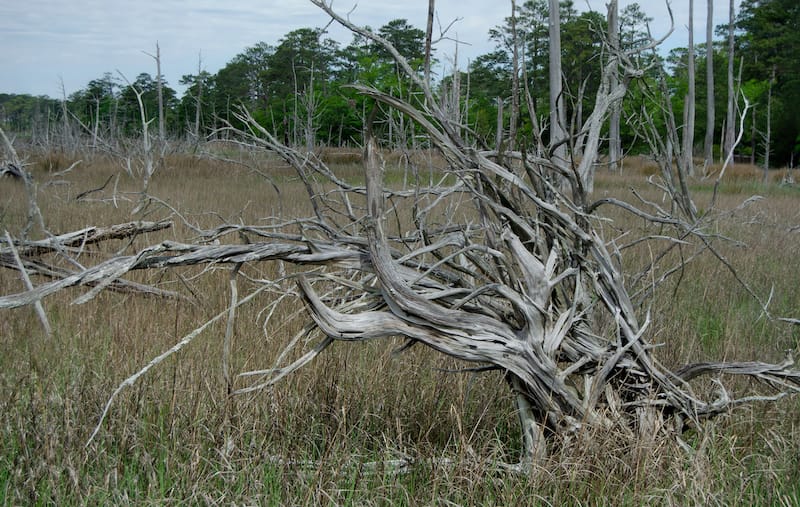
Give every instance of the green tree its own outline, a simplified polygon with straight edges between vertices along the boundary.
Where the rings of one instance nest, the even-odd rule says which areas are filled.
[[[269,86],[267,73],[270,71],[271,59],[275,52],[275,48],[267,43],[259,42],[253,46],[246,48],[244,52],[235,57],[233,61],[242,63],[248,90],[246,94],[239,99],[253,109],[267,109],[269,101]]]
[[[100,78],[90,81],[86,87],[70,95],[68,107],[71,113],[75,115],[84,126],[91,131],[93,138],[93,145],[96,145],[98,136],[113,136],[117,134],[117,127],[118,99],[120,92],[120,81],[111,74],[107,72]]]
[[[246,61],[242,58],[236,57],[225,65],[212,79],[212,92],[208,94],[213,116],[221,121],[240,126],[233,115],[242,105],[253,109],[252,92],[250,77],[250,70]]]
[[[0,93],[0,126],[8,132],[29,136],[33,142],[45,141],[48,135],[48,123],[59,114],[61,109],[58,101],[45,96],[34,96],[26,94],[10,94]]]
[[[123,88],[119,97],[119,110],[122,133],[126,135],[137,135],[141,130],[141,116],[139,104],[136,95],[136,91],[141,93],[146,121],[157,120],[158,108],[157,85],[155,79],[148,73],[142,73],[137,76],[136,80]],[[163,82],[163,93],[166,122],[169,131],[173,133],[177,130],[175,110],[178,103],[176,91]]]
[[[508,53],[501,50],[496,51],[479,56],[469,64],[469,108],[467,117],[473,130],[486,145],[490,145],[495,137],[497,120],[497,98],[503,99],[507,97],[511,89],[511,61]],[[461,81],[466,82],[466,78]]]
[[[263,75],[265,80],[268,102],[265,112],[269,111],[269,124],[293,144],[297,144],[302,136],[308,146],[314,143],[312,138],[319,129],[327,127],[319,123],[321,111],[330,92],[331,80],[339,44],[331,39],[322,39],[323,31],[318,28],[303,28],[288,33],[282,38],[267,62],[268,66]],[[280,117],[280,123],[274,120]]]
[[[517,6],[516,21],[517,40],[523,44],[524,66],[524,74],[528,82],[528,87],[532,94],[535,108],[544,112],[550,109],[543,106],[547,104],[549,35],[548,30],[548,17],[549,9],[547,0],[528,0]],[[495,62],[492,66],[496,72],[503,68],[497,63],[504,63],[507,75],[505,79],[510,83],[511,64],[513,51],[512,42],[511,18],[507,17],[502,25],[489,30],[489,38],[496,43],[496,50],[483,63]],[[510,84],[502,91],[490,98],[509,95],[511,89]],[[500,58],[500,53],[504,54],[505,58]]]
[[[634,49],[640,47],[649,42],[650,38],[648,31],[648,25],[653,21],[652,17],[647,16],[638,3],[634,2],[624,7],[620,13],[619,17],[620,27],[620,43],[622,48],[626,50]]]
[[[605,17],[598,12],[588,11],[577,16],[573,15],[566,21],[562,23],[561,33],[562,55],[562,72],[565,82],[567,95],[569,99],[568,115],[574,117],[576,122],[575,129],[579,131],[583,124],[584,111],[590,111],[594,103],[603,65],[601,58],[604,35],[607,31],[607,25]]]
[[[562,0],[559,4],[559,14],[561,34],[562,74],[564,78],[564,89],[569,99],[566,112],[567,118],[575,118],[578,129],[582,121],[582,112],[592,104],[597,90],[602,62],[600,58],[603,36],[606,29],[605,17],[596,12],[578,13],[572,0]],[[523,46],[524,64],[524,74],[537,114],[544,115],[549,113],[548,97],[549,83],[549,51],[550,47],[549,20],[549,5],[547,0],[528,0],[517,6],[515,29],[518,43]],[[492,91],[499,94],[490,97],[491,101],[498,96],[507,97],[510,93],[510,85],[503,90],[500,85],[502,81],[509,83],[511,78],[511,65],[513,49],[512,20],[508,16],[503,24],[490,30],[489,36],[496,44],[495,52],[480,60],[471,70],[471,83],[483,81],[487,83],[493,80]],[[524,124],[529,116],[524,106],[520,119]],[[472,118],[487,118],[492,115],[476,113]],[[525,131],[530,125],[521,125],[521,131]],[[497,75],[504,72],[506,76],[502,79]]]
[[[790,161],[795,150],[795,140],[800,133],[800,46],[800,33],[797,28],[800,24],[800,4],[795,0],[742,0],[737,21],[737,52],[743,60],[743,81],[755,80],[765,82],[769,81],[774,69],[775,79],[773,90],[772,125],[774,155],[771,160],[781,165]],[[759,104],[761,124],[765,122],[766,104]]]
[[[213,97],[213,77],[206,71],[200,71],[199,74],[183,75],[179,83],[187,87],[180,101],[176,115],[181,125],[196,136],[203,136],[206,129],[214,124],[213,114],[209,97]]]
[[[333,64],[334,71],[333,78],[334,85],[329,103],[324,104],[326,111],[322,113],[322,118],[333,118],[337,123],[327,125],[328,130],[334,133],[341,129],[344,133],[341,137],[337,134],[327,137],[359,140],[361,135],[364,114],[372,107],[371,103],[345,86],[352,83],[363,84],[410,99],[411,95],[408,85],[408,80],[401,79],[400,69],[387,51],[379,44],[373,42],[355,33],[352,40],[343,50],[337,50]],[[425,46],[425,32],[409,24],[406,19],[394,19],[378,29],[377,34],[391,42],[412,67],[421,73],[423,69]],[[392,142],[398,142],[403,138],[395,135],[398,131],[403,133],[407,140],[413,141],[413,134],[406,129],[415,128],[399,116],[394,116],[392,121],[398,125],[386,123],[375,126],[375,134]],[[329,111],[336,111],[344,115],[340,117],[332,116]],[[323,124],[321,131],[325,129]]]
[[[424,48],[425,32],[410,25],[406,19],[395,19],[384,25],[378,30],[378,34],[385,39],[389,41],[402,56],[411,63],[413,68],[419,68],[424,57]],[[378,45],[373,45],[376,55],[388,62],[393,60],[383,47]]]

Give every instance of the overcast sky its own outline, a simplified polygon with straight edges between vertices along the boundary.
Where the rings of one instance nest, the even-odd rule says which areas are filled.
[[[134,0],[1,0],[0,8],[0,93],[23,93],[61,97],[61,81],[68,95],[86,86],[90,80],[101,77],[104,72],[121,72],[132,80],[141,72],[156,73],[154,60],[144,53],[155,53],[156,40],[161,48],[162,72],[170,86],[180,90],[178,83],[182,75],[196,73],[200,54],[204,70],[214,74],[237,54],[260,41],[274,44],[287,33],[297,28],[326,26],[328,17],[306,0]],[[437,18],[444,25],[460,18],[447,34],[467,43],[459,48],[459,62],[493,50],[493,45],[488,40],[488,31],[510,14],[510,0],[436,0]],[[413,25],[424,29],[428,2],[424,0],[363,0],[358,4],[353,0],[336,0],[333,7],[340,12],[353,11],[349,16],[355,23],[378,28],[392,19],[405,18]],[[685,46],[688,36],[688,0],[672,0],[676,28],[667,43],[668,47]],[[654,35],[664,34],[670,25],[664,0],[639,0],[639,5],[655,20],[651,25]],[[695,0],[695,40],[704,41],[706,1]],[[715,25],[728,21],[728,0],[715,0]],[[575,0],[578,10],[592,9],[605,13],[605,0]],[[439,59],[446,62],[454,52],[454,43],[445,41],[436,49]],[[340,28],[331,26],[330,37],[346,44],[351,37]],[[620,0],[620,9],[633,1]]]

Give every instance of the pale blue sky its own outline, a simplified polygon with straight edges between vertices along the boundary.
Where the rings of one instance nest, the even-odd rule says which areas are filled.
[[[223,2],[208,0],[146,0],[132,1],[110,0],[0,0],[0,93],[26,93],[61,97],[61,80],[68,95],[104,73],[120,71],[132,80],[141,72],[155,73],[155,62],[143,52],[154,53],[156,40],[161,47],[162,71],[170,85],[177,89],[181,75],[196,73],[200,53],[205,71],[214,73],[245,48],[261,41],[273,44],[289,31],[304,27],[322,27],[329,19],[307,0],[230,0]],[[459,48],[459,61],[463,63],[492,49],[487,33],[510,13],[510,0],[436,0],[438,18],[444,26],[456,18],[461,18],[448,33],[469,44]],[[417,27],[424,28],[428,2],[424,0],[362,0],[349,17],[358,24],[378,27],[393,19],[404,18]],[[686,46],[689,0],[672,0],[676,29],[667,44],[671,47]],[[654,20],[652,28],[655,35],[665,33],[669,21],[664,0],[639,0],[639,4]],[[695,0],[695,37],[699,41],[704,39],[706,4],[705,0]],[[575,0],[578,10],[594,9],[604,13],[606,0]],[[728,14],[728,0],[715,0],[715,24],[726,22]],[[437,54],[444,63],[454,54],[454,44],[446,41],[439,45]],[[339,27],[331,27],[330,37],[346,44],[351,37]],[[353,0],[335,0],[334,7],[340,12],[349,11],[357,3]],[[620,0],[620,7],[633,2]]]

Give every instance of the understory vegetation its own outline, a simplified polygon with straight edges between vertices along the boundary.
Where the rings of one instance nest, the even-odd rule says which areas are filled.
[[[324,355],[271,388],[252,394],[230,396],[222,365],[225,321],[214,324],[176,355],[164,361],[117,397],[96,438],[86,445],[112,391],[124,380],[229,304],[229,269],[212,265],[136,273],[133,280],[192,295],[184,300],[105,291],[83,304],[73,304],[81,290],[63,290],[42,301],[54,333],[48,339],[33,308],[5,309],[0,320],[0,505],[142,504],[529,505],[596,504],[623,505],[797,505],[800,499],[800,399],[790,396],[776,403],[746,405],[681,436],[685,447],[664,438],[648,445],[593,428],[555,443],[550,454],[522,475],[501,466],[519,459],[520,430],[510,393],[500,372],[458,372],[465,365],[423,346],[396,355],[382,343],[334,344]],[[653,353],[667,367],[716,359],[777,361],[799,348],[800,328],[770,321],[725,266],[708,254],[689,263],[654,295],[650,342],[660,346]],[[218,144],[202,156],[169,155],[150,183],[149,193],[159,200],[142,219],[155,221],[177,215],[199,228],[211,228],[223,223],[254,224],[268,216],[306,216],[310,207],[301,181],[276,158]],[[719,189],[717,208],[734,209],[754,193],[765,197],[718,220],[715,232],[739,241],[719,241],[718,250],[758,294],[768,299],[774,315],[794,315],[800,306],[795,257],[800,247],[800,189],[761,181],[761,169],[738,165],[728,169]],[[29,169],[38,184],[38,202],[49,232],[56,234],[92,225],[129,222],[142,184],[124,173],[118,162],[98,155],[82,162],[66,175],[55,175],[76,161],[58,153],[30,154]],[[277,306],[283,326],[264,329],[264,309],[276,295],[265,293],[238,309],[229,366],[233,373],[268,366],[305,322],[302,308]],[[655,202],[663,198],[645,179],[659,169],[631,157],[616,174],[601,170],[596,175],[595,196],[629,198],[631,188]],[[171,229],[85,247],[77,262],[195,234],[179,219]],[[0,179],[0,229],[17,236],[27,221],[26,191],[21,181]],[[331,151],[331,165],[338,178],[363,184],[363,169],[355,155]],[[275,278],[291,265],[250,263],[241,285]],[[409,176],[402,159],[387,154],[386,186],[401,188]],[[644,226],[629,214],[610,212],[605,227],[612,236]],[[699,215],[712,197],[713,179],[690,180]],[[0,295],[24,291],[18,271],[0,270]],[[624,259],[631,271],[652,261],[649,249],[632,247]],[[732,379],[730,386],[746,387],[753,380]],[[714,392],[713,380],[699,388]],[[438,176],[434,157],[430,177]]]

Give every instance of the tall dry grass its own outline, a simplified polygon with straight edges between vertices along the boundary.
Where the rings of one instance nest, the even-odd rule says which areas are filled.
[[[0,499],[2,504],[216,504],[483,505],[640,504],[793,505],[800,502],[800,405],[796,399],[742,408],[709,424],[704,432],[685,435],[690,453],[667,441],[652,449],[619,438],[613,431],[580,435],[576,441],[557,443],[546,463],[524,478],[497,468],[518,458],[518,427],[505,383],[496,372],[476,377],[443,371],[463,366],[419,346],[395,357],[386,343],[336,344],[311,365],[266,392],[229,398],[221,371],[224,323],[212,328],[118,397],[96,440],[84,447],[106,400],[118,383],[228,304],[227,270],[187,268],[176,274],[138,273],[138,279],[190,294],[191,301],[172,301],[106,292],[84,306],[70,303],[81,291],[72,289],[43,301],[56,335],[48,341],[32,309],[5,310],[0,316]],[[657,356],[668,365],[713,358],[777,360],[788,349],[797,351],[800,331],[768,321],[721,264],[708,256],[686,267],[680,286],[668,286],[650,301],[654,318],[652,341],[664,343]],[[200,228],[227,222],[255,223],[267,216],[308,214],[304,190],[289,170],[271,159],[247,158],[249,166],[173,155],[151,181],[151,192]],[[797,315],[800,310],[800,287],[796,259],[800,244],[800,196],[796,189],[761,185],[758,180],[723,186],[719,206],[732,208],[757,189],[766,199],[718,224],[718,233],[740,239],[746,246],[720,242],[721,251],[761,295],[772,293],[773,313]],[[115,208],[109,188],[76,202],[75,196],[122,172],[114,161],[99,159],[82,163],[58,184],[40,187],[39,201],[48,229],[57,234],[89,225],[126,222],[137,201],[138,182],[121,174]],[[288,324],[279,330],[262,329],[267,296],[240,310],[231,354],[234,372],[269,366],[284,343],[301,324],[290,320],[299,308],[281,307]],[[0,181],[0,227],[16,234],[25,223],[24,191],[15,181]],[[657,200],[661,196],[645,189],[643,170],[598,175],[597,192],[625,196],[632,185]],[[193,235],[178,219],[174,229],[137,238],[132,246],[117,241],[86,251],[81,259]],[[388,469],[367,470],[370,463],[408,457],[419,461],[403,475]],[[52,157],[32,167],[39,182],[72,162]],[[609,235],[642,227],[636,220],[609,209],[615,222],[604,230]],[[17,273],[0,272],[2,294],[23,290]],[[275,265],[245,267],[245,274],[258,279],[278,276]],[[626,258],[631,271],[649,261],[651,252],[643,247]],[[698,207],[708,206],[711,185],[696,181]],[[348,161],[339,171],[348,178],[359,179],[358,167]],[[153,204],[148,219],[170,216],[170,210]],[[696,388],[712,391],[712,383]]]

